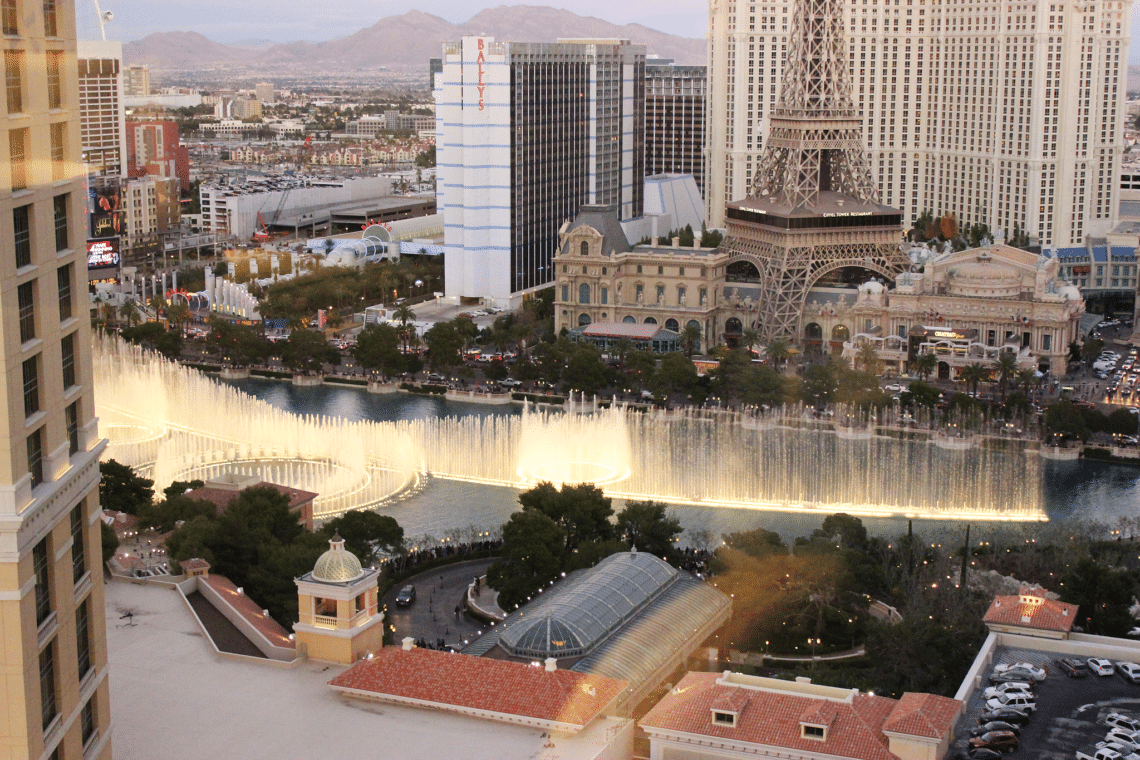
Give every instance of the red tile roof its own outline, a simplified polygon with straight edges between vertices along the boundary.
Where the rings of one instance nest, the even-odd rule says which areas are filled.
[[[185,496],[190,499],[208,501],[215,505],[219,514],[223,513],[232,501],[239,495],[239,491],[227,489],[202,486],[203,487],[186,492]],[[318,494],[277,484],[265,482],[261,482],[252,487],[270,486],[290,499],[289,505],[290,509],[296,509],[305,503],[316,498]]]
[[[883,726],[883,731],[940,739],[951,730],[963,706],[961,702],[955,699],[923,693],[905,693]]]
[[[1069,632],[1075,622],[1078,606],[1050,599],[1028,589],[1023,589],[1019,596],[996,596],[983,619],[986,624],[1006,625],[1058,632]]]
[[[206,560],[198,558],[194,558],[187,560],[182,560],[179,564],[182,569],[187,572],[203,569],[208,570],[211,566]]]
[[[949,730],[959,702],[929,695],[905,695],[902,701],[855,692],[850,701],[838,701],[782,689],[780,683],[772,683],[772,688],[750,688],[728,683],[716,683],[724,677],[718,673],[691,672],[641,720],[641,727],[719,738],[726,741],[764,745],[814,755],[822,754],[864,760],[898,760],[889,750],[889,739],[883,732],[893,720],[891,731],[926,737],[932,729]],[[713,723],[711,713],[714,708],[724,710],[726,703],[740,704],[741,695],[747,695],[747,702],[739,711],[735,726]],[[802,737],[801,723],[827,726],[826,737],[823,741]],[[769,679],[755,679],[758,685]]]
[[[261,633],[275,646],[294,649],[295,644],[289,637],[288,632],[278,623],[270,617],[252,600],[243,593],[238,592],[237,587],[227,578],[217,575],[199,576],[198,582],[207,584],[216,591],[219,595],[257,630]]]
[[[552,672],[526,664],[417,648],[408,650],[397,647],[385,647],[371,660],[363,660],[329,682],[336,689],[363,692],[360,696],[390,697],[397,701],[412,700],[430,703],[444,709],[470,709],[583,727],[599,715],[629,685],[626,681],[561,669]]]

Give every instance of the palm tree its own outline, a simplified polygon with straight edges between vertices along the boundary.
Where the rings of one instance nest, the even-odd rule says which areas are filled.
[[[119,308],[119,315],[122,320],[127,322],[132,327],[139,323],[140,317],[138,308],[133,300],[126,300]]]
[[[694,352],[699,349],[702,336],[702,331],[699,325],[693,324],[688,324],[682,329],[681,338],[681,342],[687,356],[691,358]]]
[[[753,329],[748,329],[743,331],[741,338],[741,343],[750,351],[760,342],[758,332]]]
[[[927,381],[937,368],[938,362],[937,356],[932,353],[923,353],[916,357],[911,364],[912,369],[916,372],[923,381]]]
[[[167,317],[170,325],[176,325],[180,334],[182,334],[185,323],[189,321],[190,317],[190,310],[185,301],[175,301],[170,304],[167,309]]]
[[[1018,384],[1025,389],[1027,396],[1031,391],[1031,384],[1037,380],[1037,373],[1032,367],[1018,370],[1015,379],[1015,388]]]
[[[414,316],[413,310],[406,304],[402,304],[397,308],[393,314],[394,318],[400,322],[400,331],[404,353],[407,353],[409,342],[409,337],[415,338],[414,328],[411,329],[411,336],[409,336],[409,324]]]
[[[790,355],[790,346],[786,338],[782,337],[776,337],[766,347],[766,354],[777,368],[781,367],[788,359]]]
[[[1011,351],[1002,351],[998,357],[992,368],[998,378],[1001,390],[1001,398],[1004,403],[1006,395],[1007,386],[1010,380],[1014,378],[1018,370],[1016,355]]]
[[[881,368],[881,362],[873,343],[866,341],[860,345],[858,352],[858,359],[864,370],[868,373],[878,375]]]
[[[968,389],[972,389],[973,395],[977,395],[977,387],[980,382],[985,379],[988,373],[988,369],[979,363],[975,362],[963,368],[959,373],[959,377],[966,385]]]
[[[628,338],[621,338],[616,342],[615,347],[621,364],[624,368],[627,356],[633,351],[635,347],[632,341]]]

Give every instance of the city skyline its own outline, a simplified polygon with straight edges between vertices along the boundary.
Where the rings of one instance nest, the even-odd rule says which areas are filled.
[[[299,41],[322,42],[352,34],[384,18],[418,10],[457,24],[465,22],[483,10],[503,6],[529,5],[562,8],[584,16],[594,16],[615,24],[638,23],[659,31],[692,38],[703,38],[707,25],[707,0],[679,0],[669,3],[670,12],[662,14],[660,4],[647,0],[631,0],[618,6],[598,0],[582,0],[573,4],[553,2],[504,3],[491,0],[474,3],[462,3],[457,0],[431,0],[427,3],[408,0],[353,0],[322,9],[323,19],[315,26],[309,12],[311,6],[302,0],[241,0],[242,13],[235,17],[233,3],[222,0],[201,0],[195,3],[179,0],[156,4],[148,0],[101,0],[100,9],[113,12],[114,18],[106,27],[107,37],[125,42],[136,41],[156,32],[195,31],[217,42],[228,44],[257,40],[285,43]],[[100,34],[93,0],[80,0],[76,8],[78,35],[80,39],[98,39]]]

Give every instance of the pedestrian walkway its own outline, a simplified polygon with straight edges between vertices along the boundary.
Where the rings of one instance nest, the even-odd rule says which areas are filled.
[[[467,641],[477,638],[485,629],[484,625],[466,616],[461,610],[468,586],[475,578],[483,575],[494,559],[479,559],[429,570],[395,585],[382,599],[382,604],[387,608],[385,624],[395,627],[392,638],[397,642],[408,636],[434,646],[440,641],[459,649]],[[416,600],[407,607],[396,607],[395,599],[400,590],[409,584],[416,587]]]

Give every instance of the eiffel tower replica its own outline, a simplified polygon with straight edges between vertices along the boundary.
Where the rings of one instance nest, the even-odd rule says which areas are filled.
[[[853,104],[842,20],[842,0],[798,0],[780,99],[771,116],[769,134],[747,199],[726,204],[726,237],[723,249],[730,253],[729,272],[739,272],[750,263],[758,271],[759,287],[757,332],[764,343],[780,336],[798,343],[802,312],[809,289],[823,276],[842,268],[855,267],[892,279],[911,264],[899,246],[902,238],[901,211],[879,204],[862,138],[862,121]],[[755,276],[729,276],[731,281],[755,282]]]

